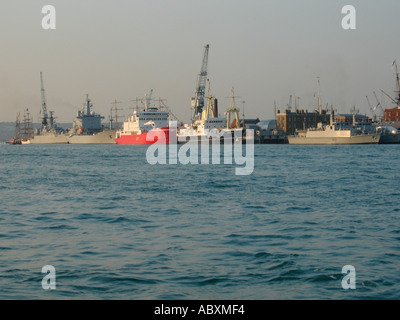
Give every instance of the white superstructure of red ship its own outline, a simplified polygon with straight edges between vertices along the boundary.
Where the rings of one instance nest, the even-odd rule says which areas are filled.
[[[151,98],[151,94],[145,97],[145,105],[143,111],[135,110],[132,116],[126,121],[123,124],[122,130],[118,130],[116,133],[116,137],[115,142],[120,145],[150,145],[155,143],[162,144],[169,144],[169,112],[160,110],[156,107],[150,107],[149,105]]]

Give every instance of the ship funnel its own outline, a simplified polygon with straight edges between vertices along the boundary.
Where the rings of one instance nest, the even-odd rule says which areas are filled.
[[[216,99],[214,99],[214,108],[213,113],[214,111],[214,117],[216,117],[217,119],[218,115],[218,100]]]

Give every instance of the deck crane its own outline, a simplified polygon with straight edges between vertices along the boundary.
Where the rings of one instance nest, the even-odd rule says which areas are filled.
[[[42,72],[40,72],[41,90],[42,111],[42,129],[47,129],[48,125],[48,116],[46,103],[45,98],[45,91],[43,81],[43,77]]]
[[[209,49],[209,45],[207,44],[204,49],[204,53],[200,72],[198,76],[197,84],[195,92],[195,96],[192,100],[192,104],[191,106],[193,110],[194,108],[194,113],[192,119],[193,123],[196,120],[201,118],[201,115],[203,110],[205,98],[205,91],[207,78],[208,58]]]
[[[149,94],[146,93],[145,96],[145,111],[147,111],[150,106],[152,93],[153,93],[153,89],[151,89]]]

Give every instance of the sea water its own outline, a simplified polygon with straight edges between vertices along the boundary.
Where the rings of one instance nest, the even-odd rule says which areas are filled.
[[[400,145],[323,146],[255,145],[254,173],[247,176],[235,176],[236,165],[191,165],[150,165],[146,160],[146,146],[75,146],[71,145],[37,146],[0,145],[0,299],[299,299],[400,299],[400,192]],[[45,275],[41,269],[48,264],[54,267],[56,290],[45,290],[41,283]],[[350,264],[355,270],[355,289],[344,289],[342,267]]]

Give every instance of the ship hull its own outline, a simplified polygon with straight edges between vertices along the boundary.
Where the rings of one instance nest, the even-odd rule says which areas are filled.
[[[362,135],[346,137],[308,137],[296,136],[288,138],[289,144],[294,145],[341,145],[364,144],[375,144],[379,143],[380,139],[380,134],[369,134],[367,135]]]
[[[77,135],[67,136],[67,143],[72,144],[116,144],[115,140],[116,132],[115,130],[107,130],[109,131],[105,131],[92,135]]]
[[[160,144],[170,144],[169,137],[169,128],[163,128],[161,129],[156,129],[151,131],[147,133],[127,135],[122,135],[118,138],[114,139],[117,145],[150,145],[155,143]],[[152,135],[149,138],[148,135]]]
[[[49,134],[36,135],[31,139],[29,144],[66,144],[68,143],[67,138],[65,134],[61,134],[47,133]]]
[[[64,134],[52,134],[52,133],[40,135],[36,135],[31,139],[30,139],[28,144],[115,144],[115,130],[110,130],[91,135],[73,135],[69,136]]]
[[[400,142],[400,135],[382,135],[379,143],[382,144],[399,144]]]

